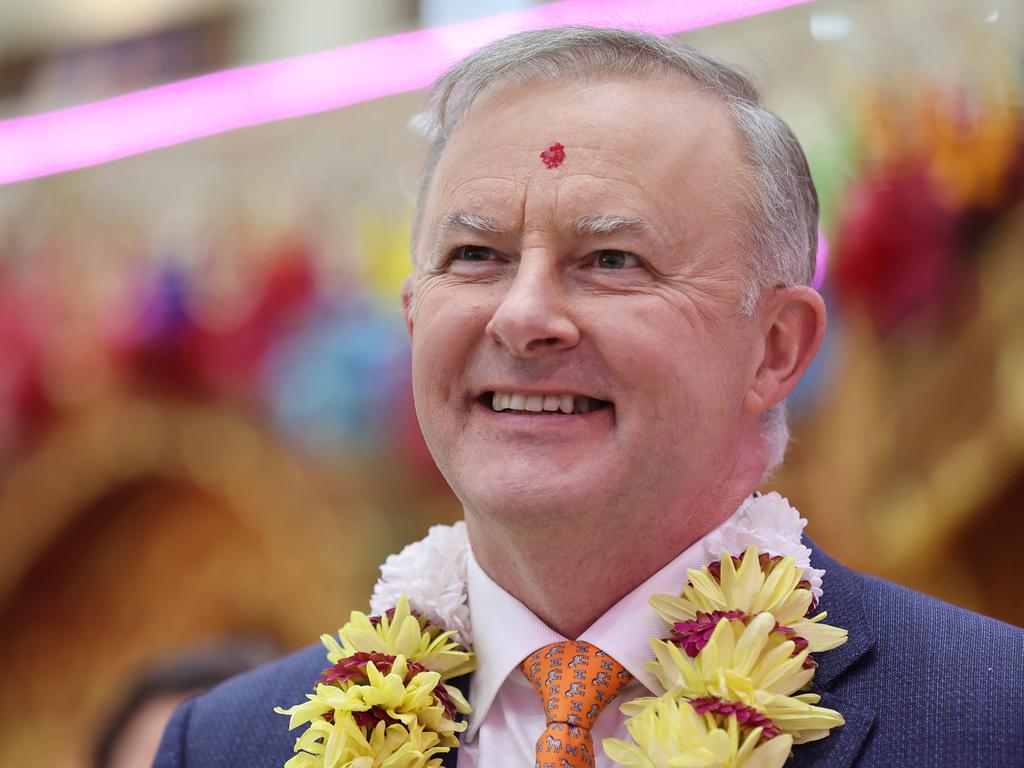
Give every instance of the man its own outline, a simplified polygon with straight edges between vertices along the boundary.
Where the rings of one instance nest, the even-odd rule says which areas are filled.
[[[533,765],[535,740],[546,729],[542,705],[517,665],[546,644],[578,637],[614,656],[630,679],[618,701],[661,692],[643,670],[651,624],[650,593],[679,590],[698,542],[726,521],[780,461],[787,437],[782,404],[808,366],[825,333],[825,308],[811,284],[817,238],[817,198],[803,154],[787,125],[759,105],[753,84],[733,68],[690,48],[634,32],[564,29],[526,33],[498,42],[456,67],[434,88],[425,122],[433,142],[416,215],[414,271],[402,295],[412,346],[416,408],[431,453],[463,505],[471,548],[468,584],[479,669],[465,684],[473,710],[460,749],[446,756],[450,767]],[[824,605],[831,623],[849,629],[850,642],[822,656],[814,683],[824,705],[840,711],[846,722],[823,740],[795,747],[789,766],[1024,765],[1024,738],[1020,724],[1024,651],[1022,632],[850,571],[815,550],[811,563],[826,570]],[[325,665],[319,646],[228,685],[183,707],[168,730],[157,766],[283,765],[295,742],[270,707],[300,702]],[[624,716],[612,705],[593,724],[593,743],[625,733]],[[597,766],[611,765],[598,749]]]

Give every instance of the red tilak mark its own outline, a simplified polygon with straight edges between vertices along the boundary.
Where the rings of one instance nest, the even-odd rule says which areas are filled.
[[[556,142],[546,150],[540,153],[540,157],[547,168],[551,169],[560,166],[565,159],[565,149],[563,145]]]

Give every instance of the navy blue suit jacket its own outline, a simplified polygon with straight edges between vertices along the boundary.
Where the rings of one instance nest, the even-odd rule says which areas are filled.
[[[875,768],[931,766],[938,768],[1024,768],[1024,630],[959,609],[877,578],[855,573],[815,548],[811,563],[827,571],[822,608],[829,612],[828,623],[849,629],[849,642],[820,656],[813,689],[822,695],[821,704],[841,711],[847,722],[825,739],[796,747],[789,768]],[[294,742],[301,729],[289,733],[286,718],[272,709],[301,702],[326,665],[325,650],[317,645],[232,680],[183,704],[167,727],[154,768],[280,768],[293,753]],[[455,750],[448,754],[445,766],[455,768]],[[469,677],[457,681],[465,688]]]

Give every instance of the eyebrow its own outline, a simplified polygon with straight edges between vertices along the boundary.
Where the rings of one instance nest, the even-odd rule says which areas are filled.
[[[648,223],[642,219],[633,217],[599,215],[583,216],[577,220],[574,227],[574,234],[578,236],[604,236],[623,231],[641,233],[651,231]]]
[[[488,234],[502,233],[505,229],[494,219],[485,215],[460,212],[451,212],[444,216],[438,226],[435,241],[435,246],[439,245],[451,231],[462,231],[477,234]]]

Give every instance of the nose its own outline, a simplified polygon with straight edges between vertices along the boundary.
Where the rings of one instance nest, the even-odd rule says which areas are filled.
[[[534,261],[522,257],[515,276],[486,327],[486,334],[506,347],[514,356],[524,358],[535,357],[548,352],[572,348],[579,342],[579,329],[567,310],[569,301],[555,265],[539,259]]]

